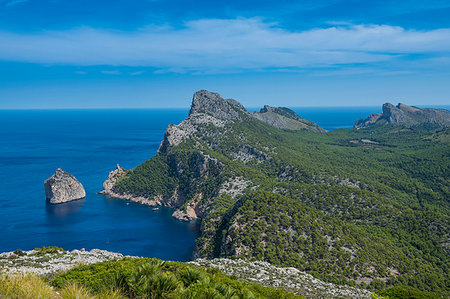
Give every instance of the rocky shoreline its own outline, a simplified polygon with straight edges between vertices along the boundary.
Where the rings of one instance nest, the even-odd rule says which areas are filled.
[[[107,179],[103,182],[103,190],[98,193],[102,194],[108,197],[129,201],[145,205],[154,207],[159,206],[166,206],[175,209],[172,215],[175,219],[182,221],[193,221],[199,218],[195,212],[196,205],[188,205],[186,212],[176,209],[179,205],[180,205],[181,200],[180,196],[176,190],[170,199],[166,201],[163,200],[162,196],[151,199],[141,196],[137,196],[132,194],[122,193],[116,192],[114,188],[115,184],[119,178],[126,174],[126,170],[117,163],[116,169],[110,172]]]

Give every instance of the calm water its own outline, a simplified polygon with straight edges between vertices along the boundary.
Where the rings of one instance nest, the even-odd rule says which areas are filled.
[[[114,199],[109,199],[97,194],[101,189],[108,172],[114,169],[117,163],[126,168],[131,168],[154,155],[161,140],[165,129],[169,123],[178,123],[187,116],[188,110],[75,110],[73,111],[0,111],[0,252],[13,250],[18,248],[27,250],[42,246],[53,245],[67,249],[84,248],[88,249],[97,248],[135,255],[154,257],[173,260],[186,260],[190,258],[198,232],[198,224],[177,221],[171,217],[171,209],[162,209],[154,211],[149,207]],[[57,205],[46,204],[43,182],[59,167],[71,173],[84,185],[87,195],[84,200]]]
[[[169,123],[179,123],[188,115],[188,109],[150,110],[69,110],[37,111],[0,111],[0,252],[18,249],[28,250],[37,247],[53,245],[67,249],[84,248],[88,249],[99,248],[128,254],[174,260],[189,260],[200,229],[197,224],[177,221],[171,217],[172,210],[162,208],[156,212],[149,207],[114,199],[110,199],[98,194],[107,175],[117,163],[126,168],[132,168],[154,155]],[[75,175],[83,184],[87,193],[86,199],[58,205],[47,205],[45,198],[43,182],[59,167]],[[355,120],[381,110],[374,107],[364,108],[293,108],[303,117],[316,122],[327,130],[352,127]]]

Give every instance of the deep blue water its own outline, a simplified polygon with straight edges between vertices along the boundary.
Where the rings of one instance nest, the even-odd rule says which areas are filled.
[[[128,254],[174,260],[189,260],[199,231],[198,223],[188,223],[177,221],[171,217],[172,210],[165,208],[155,211],[150,207],[115,199],[111,199],[98,194],[109,172],[115,168],[116,162],[126,168],[133,168],[155,154],[168,123],[180,123],[188,115],[188,109],[173,110],[148,109],[144,110],[70,110],[0,111],[0,252],[18,249],[28,250],[37,247],[53,245],[70,250],[77,248],[99,248]],[[71,173],[85,186],[87,194],[86,199],[58,205],[46,204],[43,182],[59,167]],[[355,120],[381,110],[375,107],[347,108],[293,108],[304,118],[314,121],[326,129],[351,128]]]
[[[59,246],[69,250],[77,248],[99,248],[129,254],[175,260],[188,260],[191,256],[198,230],[198,224],[177,221],[171,217],[172,210],[162,208],[158,211],[153,211],[151,207],[108,198],[96,193],[102,189],[102,183],[117,163],[126,168],[131,168],[154,155],[169,123],[179,123],[187,116],[188,110],[142,110],[0,111],[0,252],[13,250],[19,248],[25,250],[51,245]],[[58,205],[46,204],[43,182],[59,167],[71,173],[84,185],[87,194],[86,199]]]

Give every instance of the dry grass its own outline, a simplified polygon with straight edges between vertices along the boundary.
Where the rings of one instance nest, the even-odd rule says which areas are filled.
[[[58,291],[55,290],[42,279],[38,276],[33,274],[20,274],[18,275],[0,275],[0,299],[120,299],[127,298],[118,291],[110,289],[102,291],[100,294],[92,295],[85,287],[75,284],[68,284],[62,289]]]
[[[0,276],[0,298],[21,299],[48,299],[59,298],[58,294],[39,277],[37,275],[29,274],[9,276]]]

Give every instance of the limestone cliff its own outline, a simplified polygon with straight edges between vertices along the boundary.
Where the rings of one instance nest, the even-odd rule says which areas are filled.
[[[253,114],[254,117],[275,127],[281,129],[296,130],[300,130],[304,129],[316,132],[326,132],[326,130],[320,127],[316,124],[308,120],[302,118],[289,108],[281,107],[273,107],[266,105],[259,111]]]
[[[86,195],[85,191],[81,183],[72,175],[66,172],[59,167],[54,174],[44,182],[45,191],[47,200],[52,204],[62,203],[78,199],[84,198]]]
[[[188,221],[203,218],[206,212],[204,202],[211,197],[220,194],[222,181],[217,178],[224,168],[224,164],[217,159],[209,156],[202,148],[215,149],[223,148],[226,137],[233,134],[233,126],[240,123],[263,122],[279,129],[286,129],[295,130],[304,129],[319,132],[325,131],[317,125],[307,120],[301,118],[290,109],[266,106],[258,113],[252,113],[247,110],[238,102],[232,99],[224,99],[217,93],[202,90],[193,94],[191,109],[187,118],[177,125],[172,124],[168,126],[163,139],[159,147],[157,156],[164,160],[164,165],[170,166],[166,174],[175,183],[166,188],[162,188],[160,183],[149,182],[149,184],[158,186],[144,190],[135,190],[131,192],[120,186],[120,178],[127,178],[127,172],[118,166],[116,170],[111,172],[104,184],[102,193],[111,197],[134,201],[153,206],[159,205],[171,207],[177,209],[173,214],[176,219]],[[247,145],[244,139],[241,144],[235,144],[233,149],[230,153],[230,158],[247,164],[255,162],[260,163],[271,159],[270,154],[266,149]],[[157,180],[146,170],[140,177],[148,176],[150,180]],[[182,151],[178,147],[189,142],[190,146]],[[209,185],[209,192],[205,192],[205,185]],[[137,176],[132,170],[128,175]],[[207,140],[207,144],[202,143]],[[135,169],[139,170],[140,166]]]
[[[450,111],[443,109],[422,108],[423,109],[412,106],[408,106],[404,104],[400,103],[396,106],[389,103],[385,103],[382,108],[382,113],[375,113],[364,119],[357,120],[354,125],[355,128],[362,128],[374,125],[384,125],[388,124],[395,125],[400,125],[408,127],[425,124],[430,124],[445,127],[450,127]]]

